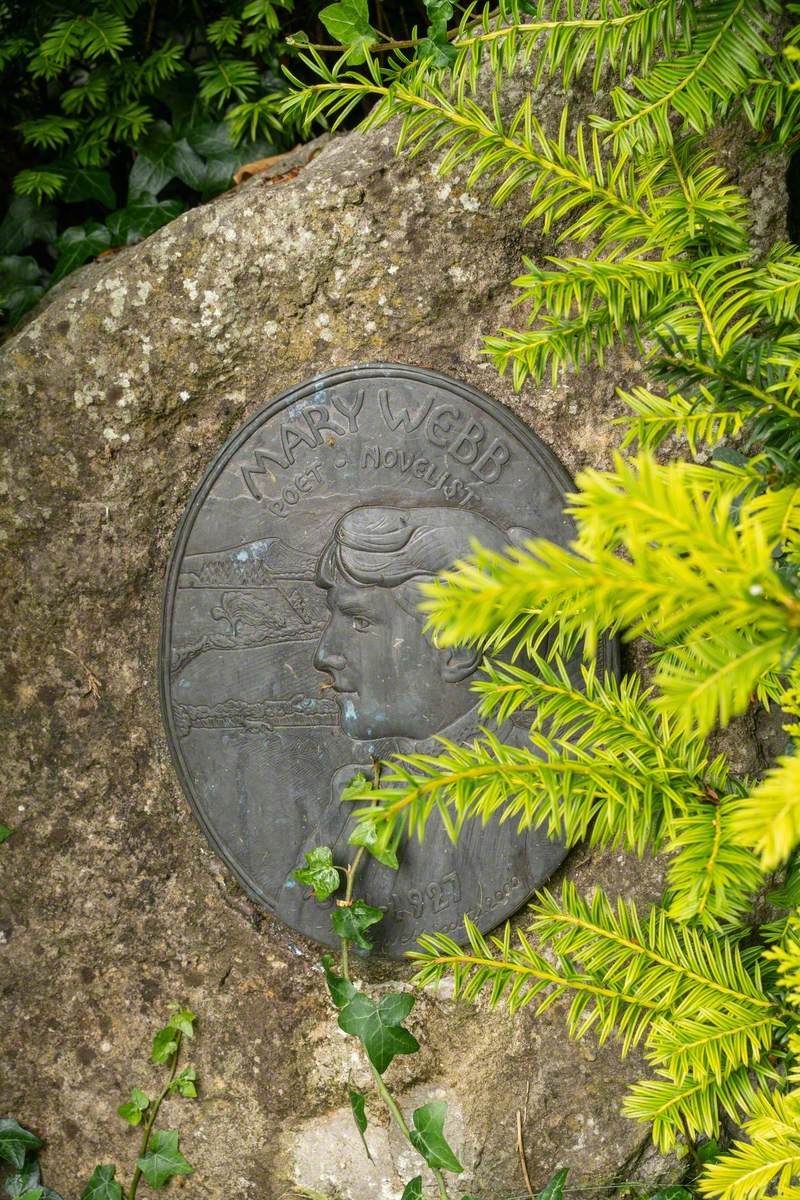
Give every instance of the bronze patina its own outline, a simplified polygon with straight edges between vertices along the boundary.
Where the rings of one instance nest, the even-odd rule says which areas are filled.
[[[480,669],[480,655],[472,648],[440,649],[424,634],[417,587],[469,554],[475,541],[498,551],[536,535],[566,546],[575,534],[563,502],[572,481],[554,455],[514,414],[476,389],[432,371],[398,365],[370,365],[327,372],[272,400],[227,442],[201,482],[181,522],[168,570],[160,666],[164,719],[178,776],[206,835],[251,896],[294,928],[321,942],[332,943],[329,915],[291,876],[307,850],[326,843],[342,865],[353,856],[347,840],[353,817],[339,796],[351,777],[396,752],[436,752],[439,737],[470,743],[481,731],[472,684]],[[515,823],[468,824],[454,846],[434,818],[424,841],[405,844],[398,873],[370,860],[359,880],[359,893],[387,912],[374,937],[379,953],[401,955],[424,931],[441,930],[459,939],[467,913],[484,932],[514,912],[564,859],[564,847],[536,830],[518,834]],[[502,739],[523,746],[527,736],[524,716],[498,730]],[[604,646],[602,667],[615,667],[615,647]]]

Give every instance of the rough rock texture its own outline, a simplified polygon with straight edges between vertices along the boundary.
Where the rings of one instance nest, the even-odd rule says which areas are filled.
[[[7,414],[4,627],[6,716],[4,818],[16,831],[1,853],[2,941],[0,1004],[4,1069],[1,1106],[47,1137],[44,1165],[51,1185],[73,1198],[95,1162],[115,1161],[128,1178],[138,1139],[114,1113],[130,1084],[151,1088],[157,1072],[146,1063],[149,1038],[174,998],[193,1006],[202,1021],[193,1054],[203,1083],[199,1102],[169,1101],[163,1124],[179,1129],[195,1174],[172,1189],[205,1200],[277,1200],[301,1184],[350,1200],[396,1197],[417,1165],[374,1111],[375,1168],[367,1162],[342,1103],[345,1080],[366,1081],[363,1063],[337,1029],[323,991],[317,950],[253,907],[208,849],[173,776],[160,723],[155,668],[162,583],[173,531],[191,491],[226,436],[275,393],[329,366],[381,359],[436,368],[476,384],[513,408],[556,449],[570,469],[607,463],[614,440],[615,383],[632,384],[639,368],[625,355],[556,387],[529,388],[518,398],[481,358],[481,336],[515,320],[510,285],[524,251],[538,257],[550,248],[535,232],[520,233],[518,208],[490,209],[457,178],[436,178],[431,159],[396,160],[391,130],[332,140],[297,177],[280,185],[258,180],[182,217],[138,247],[92,266],[62,288],[2,351]],[[524,1192],[516,1145],[516,1111],[521,1108],[530,1178],[539,1187],[560,1164],[573,1167],[575,1183],[657,1177],[665,1166],[644,1152],[645,1131],[620,1115],[620,1098],[641,1067],[633,1057],[620,1064],[616,1047],[568,1043],[559,1006],[540,1019],[455,1005],[442,993],[421,995],[411,1025],[424,1041],[423,1054],[394,1064],[388,1073],[406,1106],[439,1095],[450,1101],[450,1140],[469,1168],[456,1188],[493,1198]],[[582,888],[596,884],[645,902],[658,894],[660,874],[653,863],[578,851],[566,869]],[[782,227],[778,171],[754,179],[761,231]],[[403,967],[358,963],[364,979],[377,990],[408,976]]]

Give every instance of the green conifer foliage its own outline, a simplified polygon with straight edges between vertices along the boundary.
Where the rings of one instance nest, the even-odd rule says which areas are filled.
[[[527,197],[527,221],[569,243],[569,253],[524,261],[516,285],[525,322],[487,337],[486,352],[517,386],[600,360],[613,346],[632,343],[647,364],[648,384],[618,393],[629,409],[613,470],[581,472],[569,505],[578,533],[569,552],[540,539],[501,555],[483,551],[422,591],[429,632],[442,646],[469,642],[486,652],[484,678],[476,685],[486,717],[531,714],[530,747],[510,747],[487,730],[470,747],[444,743],[440,754],[400,757],[384,766],[380,791],[361,779],[348,789],[361,824],[423,837],[430,821],[441,821],[454,839],[465,821],[500,817],[600,846],[669,853],[666,894],[649,911],[563,886],[560,896],[538,895],[528,931],[485,937],[468,922],[468,948],[441,934],[426,935],[414,955],[422,985],[452,976],[458,997],[543,1009],[569,995],[568,1030],[642,1048],[652,1073],[631,1089],[624,1109],[649,1125],[660,1148],[721,1136],[724,1115],[744,1129],[744,1137],[705,1166],[698,1187],[711,1200],[800,1197],[800,377],[800,251],[781,241],[763,258],[753,248],[746,200],[714,156],[713,130],[732,119],[752,129],[751,154],[782,152],[800,142],[800,6],[769,0],[502,0],[496,5],[469,5],[448,28],[436,23],[432,0],[427,35],[395,43],[366,28],[338,34],[341,55],[310,43],[302,55],[317,81],[296,86],[285,107],[305,120],[342,121],[365,99],[374,101],[367,125],[400,117],[399,149],[411,154],[434,146],[443,172],[466,167],[470,184],[488,179],[497,205],[518,191]],[[756,705],[779,706],[786,716],[786,750],[758,780],[738,778],[707,737]],[[533,84],[554,75],[567,87],[582,73],[611,99],[586,121],[546,128],[536,113],[533,87],[511,115],[502,101],[506,80],[524,69]],[[592,665],[599,637],[609,632],[649,642],[652,685],[598,677]],[[500,647],[524,650],[526,666],[492,662]],[[564,663],[583,649],[583,685],[576,686]]]

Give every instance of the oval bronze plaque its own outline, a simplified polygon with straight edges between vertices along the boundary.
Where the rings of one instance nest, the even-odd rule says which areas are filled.
[[[290,875],[312,846],[330,844],[339,863],[350,861],[347,838],[353,820],[339,795],[353,775],[394,752],[436,752],[436,735],[461,743],[473,740],[480,728],[470,684],[480,662],[470,650],[437,650],[423,633],[416,587],[470,552],[473,541],[498,549],[535,534],[566,546],[575,531],[562,509],[570,478],[551,451],[514,415],[483,393],[433,371],[394,365],[368,365],[324,373],[270,402],[227,442],[199,485],[180,524],[170,563],[164,609],[160,667],[163,714],[174,762],[184,790],[210,842],[253,898],[306,935],[332,945],[329,915]],[[563,860],[565,848],[535,830],[519,836],[514,825],[469,823],[454,847],[434,818],[424,842],[404,845],[399,873],[370,860],[360,877],[359,894],[387,911],[374,940],[379,953],[401,955],[424,931],[441,930],[459,939],[467,912],[484,932],[514,912]],[[523,746],[525,727],[508,722],[499,734]]]

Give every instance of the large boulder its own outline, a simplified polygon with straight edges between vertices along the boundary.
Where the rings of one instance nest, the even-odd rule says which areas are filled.
[[[472,383],[511,407],[551,445],[570,469],[607,464],[615,440],[615,385],[634,382],[640,367],[623,352],[605,366],[516,396],[481,355],[481,337],[517,320],[509,280],[519,271],[521,251],[541,257],[553,244],[519,226],[523,198],[496,210],[457,176],[442,180],[431,157],[396,159],[393,129],[332,139],[291,179],[262,178],[186,214],[143,243],[70,278],[2,350],[6,451],[3,695],[9,700],[3,767],[7,785],[2,818],[16,830],[1,851],[3,958],[0,1016],[7,1065],[2,1107],[45,1137],[47,1182],[71,1198],[96,1162],[115,1161],[128,1177],[139,1139],[115,1114],[130,1085],[153,1087],[148,1040],[173,999],[190,1005],[201,1017],[193,1053],[202,1084],[199,1102],[169,1101],[162,1124],[178,1129],[195,1172],[183,1189],[193,1197],[276,1200],[297,1184],[351,1200],[396,1197],[418,1164],[374,1108],[374,1167],[365,1159],[347,1108],[345,1081],[368,1082],[363,1063],[337,1027],[323,988],[318,949],[254,906],[210,851],[176,782],[160,722],[156,676],[161,594],[172,535],[190,493],[227,435],[276,393],[331,366],[381,360],[432,367]],[[411,1021],[424,1052],[390,1067],[389,1075],[405,1107],[436,1096],[449,1100],[449,1137],[468,1168],[459,1185],[488,1198],[524,1191],[517,1139],[518,1109],[530,1178],[538,1188],[557,1166],[570,1166],[576,1184],[657,1176],[666,1167],[647,1153],[647,1130],[620,1115],[621,1096],[643,1068],[634,1055],[620,1063],[617,1046],[567,1042],[562,1004],[541,1017],[457,1005],[444,992],[422,994]],[[646,904],[658,896],[661,874],[653,862],[577,850],[565,871],[582,889],[598,885]],[[356,963],[366,987],[409,986],[403,964]],[[778,169],[756,183],[769,205],[763,231],[782,223]]]

